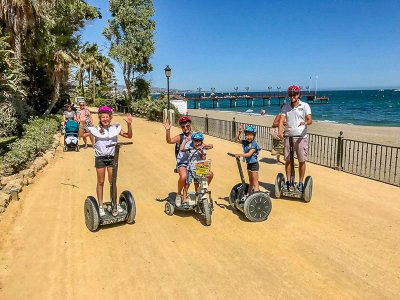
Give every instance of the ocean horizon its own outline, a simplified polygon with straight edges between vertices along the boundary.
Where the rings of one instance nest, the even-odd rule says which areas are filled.
[[[388,90],[350,90],[318,91],[318,97],[323,96],[329,97],[328,104],[310,103],[313,119],[320,122],[370,126],[381,126],[400,127],[400,90],[392,89]],[[277,98],[272,98],[270,107],[268,101],[264,101],[265,105],[262,105],[263,102],[261,98],[255,98],[254,102],[254,106],[246,106],[247,99],[237,99],[237,107],[230,107],[230,99],[219,100],[219,108],[213,108],[213,104],[211,100],[201,100],[201,109],[205,109],[227,111],[238,113],[254,114],[259,115],[262,109],[266,110],[266,115],[274,116],[280,111]],[[268,94],[268,92],[230,92],[226,93],[215,93],[216,96],[236,95],[241,96],[245,95]],[[194,109],[194,100],[188,100],[188,109]],[[194,96],[198,97],[199,93],[186,93],[187,97]],[[285,96],[285,91],[280,93]],[[210,96],[209,92],[204,95]],[[302,101],[307,102],[303,97]],[[204,96],[203,91],[200,95]]]

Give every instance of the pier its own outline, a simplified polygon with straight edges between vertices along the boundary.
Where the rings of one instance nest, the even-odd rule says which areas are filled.
[[[277,92],[278,93],[263,93],[248,95],[230,95],[218,96],[214,95],[206,96],[197,95],[191,96],[185,96],[186,100],[190,100],[194,101],[194,108],[197,109],[201,108],[201,101],[212,101],[212,108],[220,108],[220,101],[229,101],[229,108],[236,107],[238,100],[246,100],[246,107],[252,107],[257,106],[256,99],[260,99],[258,106],[271,106],[272,104],[279,105],[286,102],[286,98],[288,98],[286,94]],[[329,101],[329,97],[325,96],[319,96],[314,92],[305,92],[300,95],[301,100],[306,100],[307,103],[318,104],[327,104]],[[278,101],[271,101],[276,100]]]

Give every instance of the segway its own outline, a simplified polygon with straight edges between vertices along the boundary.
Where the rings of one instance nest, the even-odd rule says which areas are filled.
[[[135,201],[130,191],[125,190],[120,194],[119,203],[124,212],[118,212],[117,207],[116,185],[118,168],[119,150],[122,145],[129,145],[133,142],[121,142],[109,145],[106,147],[115,147],[115,151],[113,165],[112,182],[110,186],[110,194],[111,202],[105,203],[103,204],[105,215],[101,217],[99,213],[99,208],[98,203],[94,196],[88,196],[84,204],[85,224],[90,231],[96,231],[100,225],[107,225],[121,222],[125,222],[129,224],[134,223],[136,214],[136,210]]]
[[[170,216],[173,215],[175,210],[182,211],[193,211],[200,214],[204,215],[204,222],[206,226],[211,226],[211,217],[213,210],[213,202],[211,196],[211,191],[208,190],[208,175],[210,174],[211,164],[211,160],[199,161],[195,162],[191,162],[189,157],[188,171],[192,174],[194,180],[198,180],[197,181],[199,185],[197,192],[188,192],[187,197],[187,206],[184,207],[175,205],[175,199],[168,198],[165,204],[165,213]],[[189,149],[185,151],[193,150],[194,149]]]
[[[249,195],[248,194],[249,183],[248,185],[245,180],[239,156],[236,159],[241,181],[242,182],[235,185],[230,192],[229,201],[230,204],[233,209],[238,210],[244,213],[248,220],[254,222],[260,222],[265,221],[268,217],[272,209],[272,203],[268,193],[260,191],[254,192]],[[235,155],[231,153],[227,153],[230,157],[235,157]]]
[[[311,176],[307,176],[305,179],[303,191],[300,191],[295,181],[295,168],[294,157],[293,138],[303,137],[300,135],[293,135],[295,136],[284,135],[284,138],[289,138],[290,156],[291,171],[291,175],[289,181],[289,188],[286,184],[285,176],[281,172],[277,175],[275,183],[275,196],[280,199],[282,196],[292,198],[302,199],[307,203],[311,201],[312,195],[313,181]]]

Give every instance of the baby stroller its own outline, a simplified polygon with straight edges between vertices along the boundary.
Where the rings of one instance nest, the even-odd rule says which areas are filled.
[[[79,125],[76,121],[70,120],[68,121],[67,121],[65,125],[64,144],[64,151],[68,151],[69,149],[73,149],[78,152],[79,150],[78,141],[78,137]]]

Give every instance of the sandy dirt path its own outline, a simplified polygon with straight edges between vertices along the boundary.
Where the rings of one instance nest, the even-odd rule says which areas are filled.
[[[308,164],[308,173],[314,177],[314,192],[312,201],[308,204],[297,201],[273,199],[273,207],[269,219],[262,223],[247,222],[244,216],[229,209],[226,200],[231,188],[239,179],[234,160],[226,155],[227,151],[240,151],[240,145],[206,136],[206,141],[215,145],[215,149],[208,152],[212,160],[215,179],[211,186],[215,207],[211,227],[204,226],[195,214],[190,213],[168,216],[164,213],[164,200],[176,187],[177,175],[172,172],[174,164],[173,146],[165,144],[163,125],[134,118],[134,144],[121,150],[118,184],[120,191],[127,188],[133,192],[137,207],[136,224],[103,227],[96,233],[89,232],[84,224],[83,203],[86,196],[95,193],[94,153],[91,149],[65,153],[58,149],[56,157],[35,179],[34,184],[25,188],[19,202],[13,202],[0,219],[0,299],[92,299],[96,298],[135,299],[231,299],[235,298],[258,299],[272,298],[395,299],[400,296],[400,207],[399,188],[314,165]],[[262,151],[260,167],[260,181],[264,188],[271,189],[276,175],[284,167],[274,164],[267,151]]]

